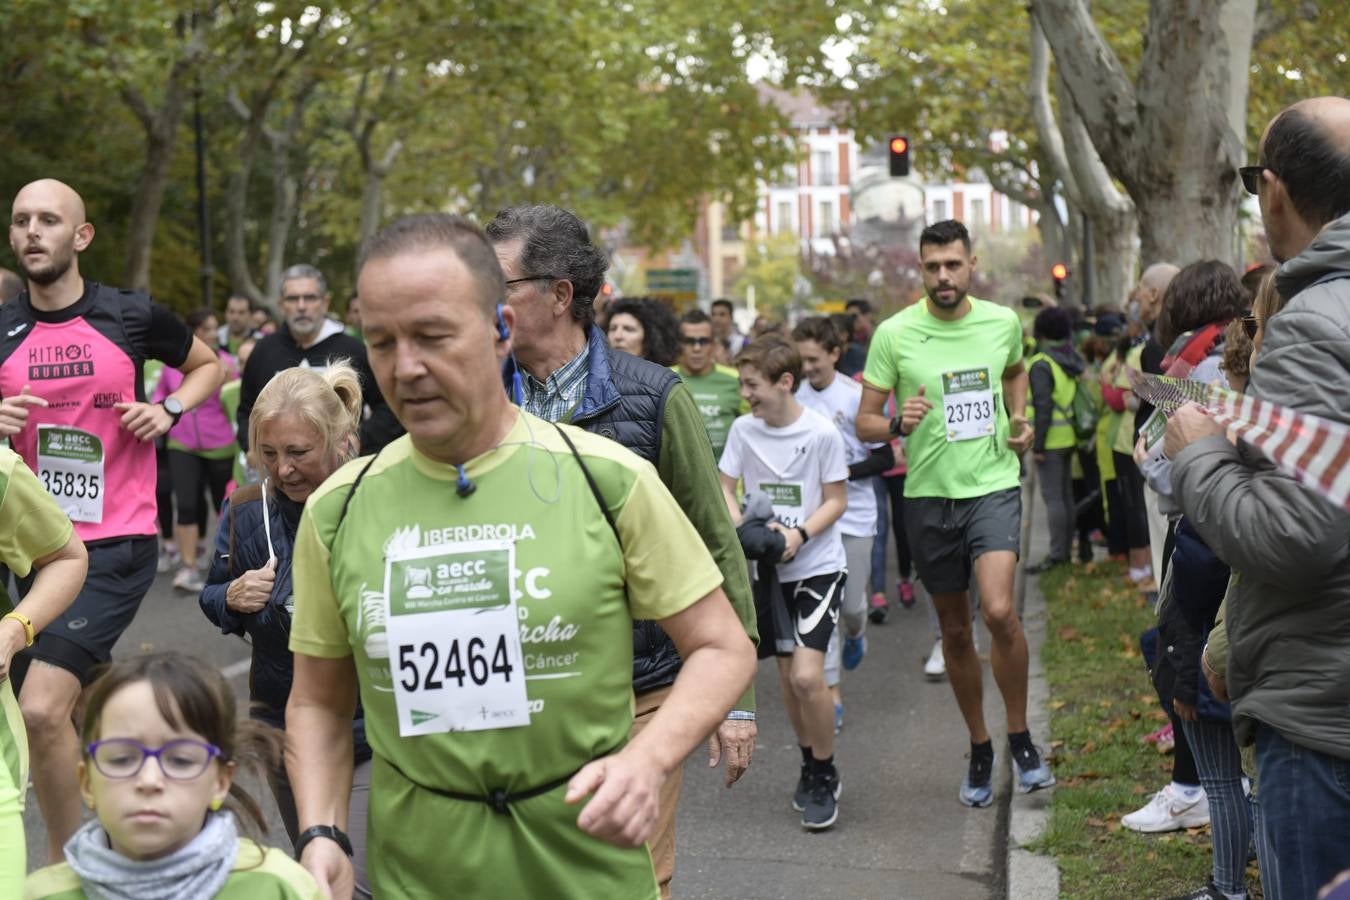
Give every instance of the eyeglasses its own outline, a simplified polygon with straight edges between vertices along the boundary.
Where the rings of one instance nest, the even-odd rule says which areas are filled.
[[[687,346],[694,346],[699,347],[711,344],[713,339],[709,337],[699,337],[681,336],[681,343]]]
[[[1238,168],[1238,172],[1244,187],[1247,192],[1254,195],[1258,194],[1258,189],[1262,174],[1267,171],[1278,176],[1273,169],[1263,165],[1251,165]]]
[[[284,295],[281,300],[285,303],[319,303],[323,298],[320,294],[312,294],[290,295]]]
[[[1258,331],[1259,325],[1258,318],[1254,315],[1250,314],[1242,317],[1241,321],[1245,332],[1248,338],[1254,341]]]
[[[506,280],[505,285],[509,287],[515,284],[532,281],[543,280],[553,281],[564,280],[557,276],[547,275],[533,275],[512,279]]]
[[[141,770],[147,758],[154,756],[166,778],[177,781],[191,781],[203,774],[213,759],[223,755],[222,751],[214,745],[189,739],[181,739],[168,742],[156,749],[152,749],[135,740],[118,738],[94,742],[86,748],[97,770],[105,777],[112,779],[124,779],[136,776]]]

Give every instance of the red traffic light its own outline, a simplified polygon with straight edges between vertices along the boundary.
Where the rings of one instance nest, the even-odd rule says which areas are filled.
[[[1052,267],[1051,271],[1052,277],[1056,282],[1066,280],[1068,274],[1068,270],[1066,265],[1062,263],[1055,263]]]
[[[908,148],[908,143],[906,138],[902,137],[894,137],[890,143],[890,149],[892,153],[901,154],[905,153]]]

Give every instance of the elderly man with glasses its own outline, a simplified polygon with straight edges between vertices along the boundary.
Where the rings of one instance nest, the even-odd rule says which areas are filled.
[[[499,212],[486,228],[505,274],[507,306],[513,311],[512,356],[506,362],[503,376],[514,400],[527,412],[550,421],[568,422],[620,443],[650,462],[700,535],[723,575],[723,589],[750,637],[756,639],[757,629],[745,558],[721,492],[712,449],[693,397],[669,369],[609,348],[604,333],[594,326],[594,302],[602,287],[608,262],[602,251],[591,243],[586,226],[569,210],[543,205],[514,207]],[[636,696],[634,736],[647,726],[671,690],[683,663],[673,643],[654,621],[633,623],[633,688]],[[726,756],[725,782],[729,788],[749,766],[756,738],[753,683],[709,740],[709,763],[715,765]],[[681,785],[678,767],[661,789],[661,818],[650,844],[662,895],[668,898],[674,865],[675,812]]]
[[[366,408],[360,430],[361,454],[373,453],[404,432],[381,394],[369,366],[365,345],[359,338],[346,334],[342,324],[327,316],[331,299],[324,275],[312,265],[296,264],[283,272],[280,303],[285,322],[281,328],[258,341],[242,373],[237,417],[239,443],[246,451],[249,417],[258,394],[278,371],[297,366],[321,369],[338,360],[348,360],[359,375]]]

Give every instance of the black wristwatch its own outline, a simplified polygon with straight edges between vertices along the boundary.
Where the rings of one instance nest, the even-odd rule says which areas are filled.
[[[299,861],[305,848],[311,841],[317,838],[326,838],[335,841],[350,859],[354,854],[350,840],[344,832],[334,825],[315,825],[304,830],[297,838],[294,844],[294,858]]]
[[[809,540],[809,535],[804,527],[805,526],[798,525],[795,530],[800,534],[803,544]]]
[[[177,425],[185,410],[180,401],[170,395],[164,399],[160,404],[171,417],[174,425]]]
[[[898,437],[902,437],[902,419],[899,415],[891,419],[889,425],[889,431],[892,436]]]

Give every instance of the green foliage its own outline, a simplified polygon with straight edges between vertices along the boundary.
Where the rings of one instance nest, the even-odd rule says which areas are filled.
[[[1058,568],[1039,579],[1048,607],[1048,635],[1042,654],[1051,693],[1052,760],[1057,777],[1048,830],[1033,849],[1054,855],[1060,866],[1062,895],[1077,898],[1159,897],[1185,894],[1203,884],[1210,874],[1211,843],[1208,827],[1170,834],[1142,835],[1121,827],[1120,817],[1140,807],[1171,778],[1171,760],[1139,738],[1167,724],[1146,672],[1138,644],[1139,633],[1156,624],[1156,618],[1139,593],[1124,585],[1122,564],[1098,564]],[[1253,871],[1247,881],[1260,897],[1259,883]]]
[[[597,227],[623,222],[638,241],[668,247],[692,231],[703,196],[721,198],[736,219],[753,213],[757,177],[791,159],[781,114],[761,104],[744,71],[747,59],[773,45],[772,19],[747,0],[722,3],[715,18],[690,0],[604,0],[584,6],[553,0],[524,4],[498,0],[425,0],[396,4],[241,3],[236,0],[63,0],[12,0],[0,6],[0,32],[8,37],[0,84],[8,97],[22,98],[0,123],[0,139],[8,149],[0,186],[10,196],[29,179],[50,176],[66,179],[86,197],[100,237],[82,263],[94,276],[116,281],[125,249],[126,222],[145,157],[145,130],[129,93],[156,109],[177,63],[190,59],[189,80],[200,85],[208,148],[208,186],[217,270],[223,269],[226,188],[245,157],[245,140],[259,141],[230,107],[229,93],[258,110],[267,129],[283,128],[304,85],[313,85],[285,172],[277,172],[267,145],[252,152],[245,243],[256,281],[267,253],[273,174],[289,174],[299,184],[299,208],[284,255],[311,261],[329,271],[339,293],[349,289],[368,174],[397,142],[379,207],[383,215],[442,208],[489,217],[502,205],[546,201],[571,207]],[[154,288],[186,310],[197,283],[195,192],[190,113],[181,125],[152,258]],[[189,14],[199,12],[195,44]]]
[[[756,307],[762,314],[781,319],[785,311],[794,298],[799,280],[803,277],[800,242],[794,234],[784,232],[752,242],[748,247],[745,267],[741,271],[733,288],[734,296],[747,298],[747,289],[753,287]]]

